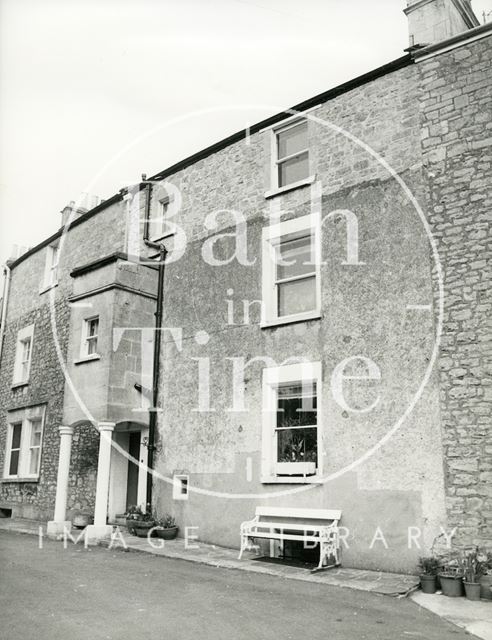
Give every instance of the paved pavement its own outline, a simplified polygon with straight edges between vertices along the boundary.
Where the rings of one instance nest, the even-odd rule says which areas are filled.
[[[2,613],[0,634],[3,640],[77,640],[146,639],[151,637],[169,640],[236,640],[269,639],[391,640],[419,638],[426,640],[445,640],[471,638],[468,634],[406,599],[391,598],[363,591],[352,591],[315,583],[281,579],[250,572],[243,572],[166,558],[94,547],[74,546],[69,542],[66,550],[59,542],[44,540],[41,550],[36,537],[0,531],[0,605]]]

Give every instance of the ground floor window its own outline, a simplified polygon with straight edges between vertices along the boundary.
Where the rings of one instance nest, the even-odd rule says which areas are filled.
[[[263,372],[263,463],[262,476],[266,481],[271,480],[313,478],[321,473],[320,441],[321,443],[320,418],[321,363],[300,363],[286,366],[265,368]]]
[[[35,479],[39,477],[44,421],[45,407],[42,405],[18,410],[7,413],[7,433],[4,478],[30,478]]]

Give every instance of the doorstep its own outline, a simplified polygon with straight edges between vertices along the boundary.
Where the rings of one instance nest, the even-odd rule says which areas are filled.
[[[469,633],[474,635],[484,640],[492,640],[492,601],[483,600],[479,601],[471,601],[463,597],[452,598],[437,594],[426,594],[419,591],[411,594],[411,599],[419,605],[454,624],[465,629]]]

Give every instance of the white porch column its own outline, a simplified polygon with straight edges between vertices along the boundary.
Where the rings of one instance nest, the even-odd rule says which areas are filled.
[[[59,426],[60,439],[59,458],[58,466],[56,492],[54,516],[54,520],[47,523],[47,533],[54,536],[62,534],[65,527],[69,532],[71,528],[71,522],[66,520],[66,511],[69,473],[73,427],[65,426]]]
[[[112,530],[112,526],[107,524],[108,497],[110,477],[110,467],[112,443],[112,433],[115,427],[115,423],[109,422],[100,422],[98,425],[100,436],[95,505],[94,524],[90,525],[86,528],[86,535],[89,541],[94,542],[111,534]]]

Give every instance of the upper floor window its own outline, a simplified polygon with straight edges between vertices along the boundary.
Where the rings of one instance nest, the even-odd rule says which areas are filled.
[[[264,324],[303,320],[319,316],[321,292],[320,277],[319,218],[314,214],[272,225],[263,230],[263,294]]]
[[[308,132],[308,125],[306,120],[300,122],[298,121],[273,130],[272,169],[272,188],[281,188],[307,179],[310,176],[309,165]]]
[[[43,289],[47,289],[57,284],[58,280],[57,273],[58,269],[59,251],[59,247],[57,243],[53,245],[49,245],[47,249],[45,267]]]
[[[173,201],[173,196],[167,196],[167,195],[160,198],[158,202],[157,210],[154,217],[149,220],[149,238],[153,241],[157,241],[173,234],[174,230],[170,218],[173,212],[171,210],[171,204]]]
[[[99,322],[98,316],[90,318],[84,320],[81,351],[81,357],[86,358],[92,356],[98,355],[98,349],[97,351],[98,344]]]
[[[4,473],[5,478],[35,478],[39,477],[44,419],[44,406],[38,406],[11,412],[8,416],[8,424]]]
[[[26,327],[18,332],[14,367],[13,384],[27,384],[29,379],[32,353],[34,325]]]

